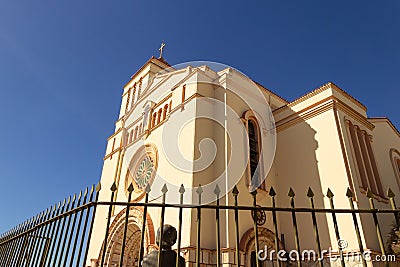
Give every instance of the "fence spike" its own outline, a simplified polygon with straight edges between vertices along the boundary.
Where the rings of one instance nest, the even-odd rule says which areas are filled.
[[[150,193],[151,189],[150,184],[148,183],[145,188],[145,193]]]
[[[295,195],[295,194],[292,188],[290,187],[288,194],[289,197],[293,198]]]
[[[232,191],[233,196],[237,196],[239,193],[239,191],[236,185],[235,185]]]
[[[161,190],[162,193],[165,194],[168,192],[168,188],[166,184],[167,183],[165,183]]]
[[[333,198],[334,195],[330,188],[328,188],[327,195],[328,198]]]
[[[217,196],[219,196],[221,192],[220,188],[219,188],[218,184],[217,184],[214,190],[214,194]]]
[[[99,182],[96,187],[96,192],[99,192],[101,189],[101,183]]]
[[[114,181],[110,189],[112,192],[115,192],[117,189],[116,183]]]
[[[272,197],[276,196],[276,193],[273,187],[271,186],[270,190],[269,191],[269,195]]]
[[[308,188],[307,197],[311,198],[314,197],[314,194],[311,188],[311,187]]]
[[[181,194],[185,193],[185,189],[183,184],[181,184],[179,191],[180,195]]]
[[[390,198],[394,198],[395,196],[394,192],[390,189],[392,188],[389,188],[388,191],[387,196]]]
[[[201,195],[203,192],[203,190],[201,184],[199,184],[199,186],[196,191],[197,194]]]
[[[346,195],[348,198],[353,198],[354,196],[354,195],[350,188],[348,186],[347,190]]]
[[[129,193],[133,192],[134,188],[132,182],[131,182],[127,190]]]
[[[82,196],[82,190],[80,190],[80,192],[78,196],[79,200]]]
[[[368,198],[373,198],[373,194],[369,188],[367,188],[366,195]]]

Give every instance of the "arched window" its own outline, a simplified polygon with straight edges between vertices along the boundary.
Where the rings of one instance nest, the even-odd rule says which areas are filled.
[[[139,128],[139,133],[142,134],[143,128],[143,124],[141,121]]]
[[[167,103],[164,107],[163,112],[163,120],[165,120],[167,115],[168,109],[168,105]]]
[[[254,118],[250,118],[248,121],[248,129],[249,151],[249,159],[250,177],[250,181],[249,186],[256,186],[262,189],[265,189],[265,184],[260,182],[262,178],[260,175],[261,163],[259,167],[260,155],[260,135],[259,128],[258,124]]]
[[[131,143],[133,141],[133,137],[134,133],[132,129],[130,133],[129,143]]]
[[[396,149],[392,148],[391,150],[390,148],[390,157],[393,169],[394,169],[394,171],[397,183],[400,190],[400,151],[399,151]]]
[[[163,110],[161,107],[158,111],[158,115],[157,124],[160,123],[162,116]]]
[[[138,128],[140,127],[136,126],[134,136],[134,140],[136,140],[138,135]]]
[[[157,119],[157,112],[154,112],[152,116],[152,122],[151,127],[155,127]]]

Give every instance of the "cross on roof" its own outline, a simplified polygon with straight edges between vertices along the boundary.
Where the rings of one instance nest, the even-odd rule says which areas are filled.
[[[159,49],[160,53],[159,59],[160,58],[162,58],[163,50],[165,46],[165,44],[163,40],[162,43]]]

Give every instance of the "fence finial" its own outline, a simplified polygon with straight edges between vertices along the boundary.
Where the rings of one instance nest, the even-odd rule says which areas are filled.
[[[366,196],[369,198],[373,198],[373,194],[371,190],[368,188],[367,187]]]
[[[269,195],[272,197],[276,196],[276,193],[273,187],[271,186],[270,190],[269,191]]]
[[[308,188],[307,197],[311,198],[314,197],[314,194],[311,188],[311,187]]]
[[[101,189],[101,183],[99,182],[96,187],[96,192],[99,192]]]
[[[110,190],[113,192],[115,192],[117,189],[116,183],[114,182],[111,187]]]
[[[353,198],[354,196],[354,195],[350,188],[348,186],[347,190],[346,195],[348,198]]]
[[[237,196],[239,193],[239,191],[236,185],[235,185],[232,191],[233,196]]]
[[[290,188],[288,194],[289,197],[293,198],[295,195],[295,193],[291,187]]]
[[[203,191],[201,184],[199,184],[198,189],[197,187],[196,193],[200,195],[204,192]]]
[[[387,194],[389,198],[394,198],[395,196],[394,192],[390,189],[392,188],[390,188],[389,187],[388,192]]]
[[[181,184],[179,191],[180,194],[184,194],[185,192],[185,188],[183,184]]]
[[[216,186],[214,190],[214,194],[218,197],[220,195],[221,191],[217,183]]]
[[[145,193],[148,193],[146,194],[150,193],[151,189],[151,187],[149,183],[148,183],[145,188]]]
[[[127,193],[132,193],[134,189],[132,182],[131,182],[127,190],[129,192]]]
[[[333,198],[334,195],[330,188],[328,188],[327,195],[328,198]]]
[[[165,194],[168,192],[168,189],[166,184],[165,183],[161,190],[162,193]]]

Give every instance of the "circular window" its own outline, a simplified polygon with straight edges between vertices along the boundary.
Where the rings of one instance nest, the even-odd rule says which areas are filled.
[[[134,179],[134,180],[136,184],[139,189],[144,189],[150,181],[155,171],[154,159],[147,155],[140,161],[135,172]]]
[[[146,145],[146,146],[139,148],[132,157],[129,162],[130,162],[127,172],[125,180],[125,192],[128,197],[128,188],[132,182],[134,188],[134,192],[138,194],[144,193],[144,190],[148,184],[151,186],[155,176],[157,168],[157,152],[154,146],[150,145]]]

